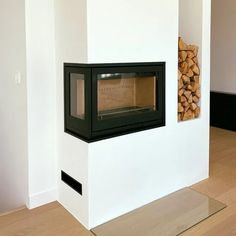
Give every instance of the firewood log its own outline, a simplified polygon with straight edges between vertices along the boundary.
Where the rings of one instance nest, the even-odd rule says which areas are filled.
[[[182,95],[180,98],[180,102],[183,103],[187,102],[187,98],[186,97]]]
[[[199,106],[194,110],[194,114],[196,118],[200,116],[200,107]]]
[[[184,84],[190,84],[190,78],[188,76],[184,75],[181,77]]]
[[[186,76],[188,76],[190,78],[194,76],[194,74],[192,70],[190,68],[186,74]]]
[[[188,64],[189,68],[190,68],[195,64],[193,60],[189,58],[187,58],[186,61]]]
[[[199,47],[195,46],[193,46],[194,48],[193,52],[195,56],[196,57],[197,57],[199,49]]]
[[[187,52],[185,51],[179,51],[179,57],[183,63],[183,61],[186,61],[187,56]]]
[[[199,102],[199,98],[197,96],[193,96],[193,102],[197,104]]]
[[[179,39],[179,44],[178,42],[179,46],[179,49],[180,51],[187,50],[187,44],[185,43],[184,42],[180,36]]]
[[[178,92],[178,94],[180,97],[184,94],[185,90],[186,89],[180,89]]]
[[[195,93],[195,94],[199,99],[201,96],[201,94],[200,89],[197,89]]]
[[[189,50],[193,52],[195,57],[199,54],[198,53],[199,47],[195,45],[189,45],[187,46],[188,50]]]
[[[193,98],[192,94],[191,94],[188,99],[188,103],[191,104],[193,103]]]
[[[185,91],[184,94],[187,99],[189,99],[190,95],[191,95],[191,91]]]
[[[194,53],[191,51],[187,51],[187,57],[191,59],[195,57]]]
[[[186,101],[182,103],[181,103],[183,107],[189,107],[189,103]]]
[[[193,72],[195,75],[199,75],[200,73],[199,67],[195,64],[194,64],[191,68]]]
[[[178,78],[179,80],[182,76],[182,72],[181,74],[180,70],[178,70]]]
[[[178,121],[181,121],[182,119],[182,114],[180,113],[178,113]]]
[[[196,110],[197,106],[198,107],[195,103],[191,103],[190,105],[190,109],[193,111]]]
[[[180,68],[179,68],[181,73],[184,75],[189,71],[189,68],[187,62],[183,62],[180,64]]]
[[[193,60],[193,62],[198,65],[199,63],[198,59],[199,58],[195,57],[191,59]]]
[[[188,85],[187,88],[187,90],[192,91],[193,91],[193,89],[192,85]],[[192,81],[190,84],[193,83]]]
[[[179,90],[183,88],[184,84],[183,85],[183,81],[181,77],[178,81],[178,86]]]
[[[191,109],[188,110],[188,111],[184,113],[182,120],[184,121],[194,118],[194,115]]]
[[[181,103],[178,103],[178,112],[183,112],[184,110],[184,108]]]
[[[199,84],[200,84],[200,77],[198,76],[194,76],[192,79],[193,81]]]
[[[188,104],[184,109],[184,113],[185,113],[190,109],[190,105]]]
[[[190,82],[190,84],[192,88],[192,92],[196,92],[197,90],[200,86],[200,84],[195,82]]]

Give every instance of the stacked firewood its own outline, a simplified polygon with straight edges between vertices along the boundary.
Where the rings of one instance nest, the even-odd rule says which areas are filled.
[[[200,108],[199,103],[201,95],[200,90],[200,72],[198,60],[198,46],[192,45],[188,45],[179,37],[179,44],[178,69],[179,67],[178,74],[178,120],[183,121],[199,117],[200,113]]]

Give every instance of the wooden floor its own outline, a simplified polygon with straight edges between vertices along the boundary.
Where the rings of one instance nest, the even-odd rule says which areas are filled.
[[[211,147],[210,170],[210,178],[194,186],[193,189],[206,194],[228,205],[228,207],[215,215],[182,234],[182,236],[236,236],[236,133],[214,128],[211,128]],[[92,236],[94,235],[85,229],[61,206],[57,203],[53,203],[30,211],[26,209],[7,215],[0,217],[0,236],[84,236]]]
[[[193,186],[194,189],[218,200],[224,203],[228,206],[227,208],[208,219],[181,235],[182,236],[236,236],[236,132],[232,132],[223,130],[222,129],[212,128],[211,131],[211,138],[210,165],[210,178],[198,184]]]

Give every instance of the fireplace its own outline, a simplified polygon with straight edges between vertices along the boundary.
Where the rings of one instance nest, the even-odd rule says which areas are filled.
[[[165,125],[165,63],[161,62],[153,63],[128,63],[106,64],[76,64],[64,63],[64,87],[65,109],[65,132],[89,142],[147,129],[163,126]]]

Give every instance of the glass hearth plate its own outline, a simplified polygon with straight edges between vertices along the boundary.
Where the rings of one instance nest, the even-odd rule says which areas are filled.
[[[195,225],[206,219],[226,207],[224,204],[198,192],[189,188],[185,188],[140,208],[95,228],[91,230],[95,236],[160,236],[175,236],[180,234]]]

